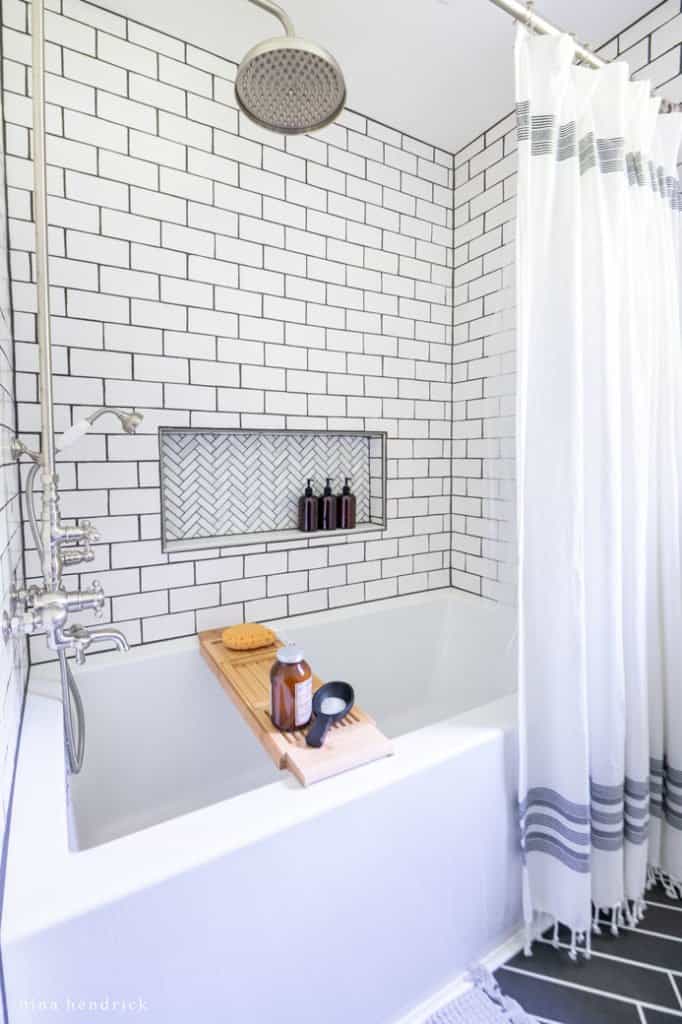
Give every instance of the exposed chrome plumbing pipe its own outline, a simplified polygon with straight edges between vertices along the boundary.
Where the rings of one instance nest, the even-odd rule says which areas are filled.
[[[52,379],[52,351],[50,341],[50,309],[48,255],[47,177],[45,143],[45,29],[44,0],[32,0],[32,75],[34,207],[37,310],[36,328],[39,358],[39,388],[41,415],[42,516],[42,571],[46,587],[54,591],[60,584],[59,548],[53,541],[59,518],[59,500],[55,465],[56,459],[54,437],[54,409]]]
[[[54,415],[52,380],[52,351],[50,341],[50,311],[48,257],[47,175],[45,145],[45,80],[44,71],[45,31],[44,0],[32,0],[32,80],[33,132],[34,216],[36,240],[37,322],[37,338],[39,349],[39,387],[41,410],[41,452],[44,475],[55,476]]]
[[[35,261],[37,298],[36,330],[39,354],[39,390],[41,414],[41,452],[33,452],[16,437],[11,449],[16,458],[26,455],[33,463],[28,474],[26,488],[28,518],[41,565],[42,585],[11,590],[9,610],[2,614],[1,632],[6,642],[11,638],[45,632],[48,647],[57,653],[60,670],[64,716],[65,747],[69,771],[78,772],[82,767],[85,735],[82,704],[67,658],[67,652],[73,652],[78,663],[83,663],[88,648],[95,642],[113,643],[119,650],[128,650],[127,640],[118,630],[86,627],[69,621],[70,614],[84,611],[103,612],[105,598],[101,585],[96,581],[86,590],[66,591],[63,581],[63,569],[94,560],[93,544],[100,538],[90,522],[66,525],[61,518],[56,459],[50,320],[44,72],[45,31],[44,0],[32,0],[32,60],[34,217],[36,237]],[[134,433],[142,418],[137,411],[99,409],[69,429],[62,437],[60,447],[73,442],[88,431],[97,418],[110,411],[116,414],[125,432]],[[36,519],[33,498],[35,478],[40,469],[42,482],[42,507],[40,523]],[[78,728],[77,739],[73,728],[72,705],[75,705]]]

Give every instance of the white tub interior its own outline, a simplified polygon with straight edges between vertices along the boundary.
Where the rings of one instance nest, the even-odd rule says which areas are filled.
[[[394,738],[394,754],[304,789],[289,773],[276,770],[203,662],[194,638],[93,658],[78,674],[86,705],[88,729],[85,771],[65,785],[61,705],[55,697],[53,668],[34,670],[24,721],[8,852],[1,938],[7,998],[13,1024],[36,1024],[30,1001],[39,992],[61,1009],[50,1017],[65,1024],[73,1016],[65,1005],[74,994],[90,999],[114,991],[144,997],[153,1024],[216,1019],[270,1021],[274,990],[282,1019],[317,1024],[322,1006],[327,1024],[395,1024],[477,961],[519,932],[521,869],[517,830],[515,727],[513,617],[506,609],[450,591],[288,621],[276,628],[302,642],[321,677],[344,676],[356,686],[359,699]],[[302,976],[282,954],[282,930],[272,925],[284,906],[287,947],[328,963],[341,961],[353,984],[342,986],[330,1002],[326,977],[313,970]],[[330,901],[328,877],[344,877],[343,898]]]
[[[94,657],[76,674],[84,701],[87,725],[85,770],[70,782],[71,846],[83,850],[282,779],[282,775],[263,751],[200,656],[195,639],[149,646],[127,656],[105,655]],[[513,618],[500,606],[446,592],[287,620],[273,624],[281,636],[299,640],[316,672],[324,679],[345,679],[355,686],[357,699],[389,736],[397,737],[513,692]],[[35,693],[54,693],[54,667],[42,666],[34,671],[30,689]]]

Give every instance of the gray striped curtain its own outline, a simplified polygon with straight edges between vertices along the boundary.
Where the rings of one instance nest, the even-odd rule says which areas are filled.
[[[520,27],[516,49],[519,156],[518,239],[518,423],[520,811],[524,866],[524,904],[530,939],[548,920],[571,929],[571,956],[589,952],[590,932],[605,918],[615,928],[636,926],[647,880],[658,874],[674,894],[682,879],[682,596],[680,542],[682,423],[682,377],[680,319],[680,192],[675,169],[682,125],[679,115],[662,115],[645,82],[631,83],[627,65],[619,62],[597,71],[575,66],[572,38],[534,37]]]

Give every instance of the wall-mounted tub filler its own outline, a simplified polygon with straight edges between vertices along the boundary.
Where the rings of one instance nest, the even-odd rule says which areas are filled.
[[[332,55],[315,44],[296,36],[293,24],[282,8],[271,0],[250,0],[250,2],[276,16],[285,28],[286,36],[269,39],[253,47],[243,59],[238,69],[235,85],[236,98],[242,111],[255,123],[280,134],[297,134],[315,131],[333,122],[343,109],[346,98],[346,86],[340,66]]]
[[[32,0],[32,60],[35,217],[36,243],[37,329],[41,418],[41,443],[39,452],[32,451],[17,438],[11,449],[15,457],[27,456],[33,462],[27,478],[26,495],[29,521],[41,565],[42,581],[40,585],[12,590],[9,609],[3,613],[2,632],[4,640],[44,632],[49,649],[56,651],[60,667],[66,753],[70,772],[77,773],[82,767],[85,735],[82,704],[67,658],[67,652],[73,652],[78,663],[84,662],[86,652],[93,643],[113,643],[120,651],[129,649],[125,636],[117,630],[69,624],[70,614],[88,610],[100,615],[105,599],[101,585],[95,581],[88,590],[66,591],[63,580],[63,569],[94,560],[93,544],[99,536],[90,522],[66,525],[61,519],[58,480],[56,472],[56,451],[80,438],[102,414],[110,411],[119,418],[122,428],[129,433],[133,433],[141,421],[140,413],[100,409],[67,430],[59,444],[55,444],[47,239],[47,196],[45,151],[44,0]],[[42,484],[42,505],[40,519],[36,516],[33,501],[33,488],[39,470]],[[79,729],[75,738],[72,716],[72,701],[75,706]]]
[[[44,567],[46,542],[56,546],[56,563],[58,567],[58,583],[53,586],[44,575],[43,585],[11,590],[9,610],[2,613],[1,629],[5,643],[13,636],[29,635],[42,631],[46,633],[48,646],[56,650],[60,667],[61,687],[64,712],[65,745],[70,771],[75,774],[82,768],[85,740],[85,724],[82,700],[67,659],[67,651],[72,650],[77,664],[84,664],[86,652],[93,643],[112,643],[121,651],[128,651],[128,641],[120,631],[105,627],[86,627],[76,623],[67,626],[68,615],[74,611],[92,610],[99,617],[104,605],[104,591],[96,580],[88,591],[68,592],[61,585],[62,568],[94,560],[92,546],[100,537],[90,522],[82,521],[75,527],[64,527],[59,520],[58,477],[54,477],[51,500],[55,511],[54,517],[45,518],[45,496],[43,492],[43,514],[40,522],[36,515],[34,494],[36,477],[43,464],[42,454],[31,450],[18,438],[14,438],[11,449],[15,457],[27,456],[32,462],[25,482],[25,501],[30,529],[37,552]],[[134,434],[143,418],[140,412],[101,407],[68,428],[55,444],[56,451],[65,450],[86,434],[100,417],[109,414],[117,417],[124,432]],[[72,703],[76,710],[77,727],[74,731]]]

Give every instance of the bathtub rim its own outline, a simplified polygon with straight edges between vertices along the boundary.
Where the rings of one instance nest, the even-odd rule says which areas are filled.
[[[462,604],[485,614],[499,613],[505,607],[489,598],[484,598],[450,587],[441,587],[434,590],[379,599],[375,601],[266,620],[264,624],[276,631],[292,621],[300,628],[340,621],[345,621],[398,607],[417,607],[427,604],[445,605]],[[178,638],[166,639],[132,646],[128,655],[114,650],[89,653],[86,668],[88,672],[96,671],[126,665],[122,658],[131,657],[141,660],[151,659],[161,654],[171,654],[196,648],[197,634]],[[56,673],[56,660],[37,663],[31,667],[28,684],[28,693],[60,698]]]
[[[91,912],[206,863],[371,794],[483,744],[499,742],[516,727],[516,695],[506,696],[399,736],[394,741],[395,755],[332,778],[309,788],[302,788],[288,773],[266,785],[172,818],[87,849],[73,850],[69,847],[67,778],[64,764],[61,703],[55,693],[45,692],[44,685],[55,665],[41,665],[29,690],[17,776],[13,819],[10,825],[4,911],[0,931],[2,949],[66,921]],[[145,645],[132,653],[143,660],[180,650],[195,649],[196,637]],[[120,665],[120,654],[100,654],[94,671]],[[322,614],[338,621],[339,613],[358,614],[357,608],[307,615],[312,625]],[[478,599],[450,591],[447,602],[462,600],[480,607]],[[424,604],[424,595],[410,595],[400,602]],[[395,606],[395,598],[372,606]]]

